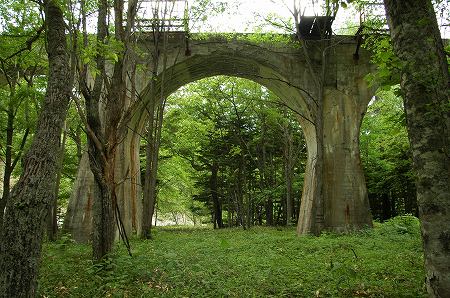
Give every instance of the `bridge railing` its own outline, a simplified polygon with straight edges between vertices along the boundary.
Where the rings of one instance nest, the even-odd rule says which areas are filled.
[[[137,16],[137,21],[136,23],[137,29],[144,31],[150,31],[155,28],[159,28],[160,31],[188,31],[189,18],[188,15],[188,4],[187,0],[142,0],[139,5]]]

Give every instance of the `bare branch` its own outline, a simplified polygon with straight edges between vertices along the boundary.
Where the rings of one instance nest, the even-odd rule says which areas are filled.
[[[38,40],[41,34],[45,27],[43,23],[40,28],[37,29],[36,33],[25,42],[25,45],[14,53],[10,55],[6,58],[5,59],[1,58],[0,59],[2,62],[10,59],[16,56],[25,51],[30,51],[32,48],[33,43]]]
[[[24,135],[22,138],[18,153],[17,154],[13,161],[11,165],[11,172],[12,172],[20,159],[21,156],[25,145],[26,143],[27,138],[30,131],[30,128],[27,128],[25,131]]]
[[[101,151],[102,159],[103,159],[105,163],[107,163],[107,159],[104,153],[104,149],[102,144],[88,123],[87,119],[82,109],[81,104],[79,100],[76,96],[72,95],[72,99],[73,99],[76,105],[77,110],[83,123],[85,126],[88,137],[92,140],[95,145],[95,146],[100,153]]]

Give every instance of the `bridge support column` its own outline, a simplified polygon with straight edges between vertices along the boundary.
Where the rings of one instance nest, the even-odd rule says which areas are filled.
[[[64,233],[70,233],[74,240],[79,243],[85,243],[90,242],[93,223],[93,211],[94,189],[94,178],[89,166],[88,155],[86,151],[82,156],[78,169],[76,179],[73,186],[66,214],[64,219],[63,230]]]
[[[319,234],[323,230],[328,230],[336,232],[346,232],[372,226],[372,222],[365,180],[360,158],[359,147],[359,137],[361,121],[365,111],[369,97],[366,91],[360,95],[356,92],[351,96],[335,89],[330,88],[325,90],[322,120],[323,124],[323,148],[317,148],[317,133],[313,124],[299,119],[304,132],[308,148],[308,156],[304,179],[304,185],[297,229],[297,234]],[[316,168],[318,150],[323,150],[323,164],[322,173]],[[317,178],[321,174],[323,185],[322,193],[318,190]]]
[[[117,203],[120,211],[121,219],[128,236],[135,232],[140,235],[141,231],[142,206],[141,199],[139,155],[139,138],[130,130],[127,134],[122,143],[118,145],[116,153],[115,170]],[[94,178],[89,166],[88,154],[85,152],[81,160],[71,195],[67,212],[64,220],[63,231],[71,234],[73,239],[80,243],[86,243],[91,240],[93,211],[93,201],[95,200],[94,189]],[[119,239],[118,230],[115,238]]]
[[[320,233],[322,217],[319,210],[318,205],[317,175],[318,175],[316,167],[317,157],[317,146],[315,126],[299,117],[299,121],[302,127],[307,146],[307,160],[305,170],[301,203],[298,220],[297,230],[297,234],[301,235],[306,234],[316,234]]]
[[[128,129],[125,139],[119,145],[116,154],[116,167],[115,171],[116,179],[116,187],[117,203],[119,207],[121,219],[128,236],[129,236],[134,232],[140,235],[141,231],[142,207],[141,196],[140,177],[139,150],[139,138],[137,138],[135,133]]]
[[[335,89],[325,89],[323,116],[323,201],[324,229],[338,232],[346,232],[372,226],[372,222],[365,180],[360,158],[359,145],[359,137],[361,121],[366,109],[368,98],[362,98],[356,95],[348,95]]]

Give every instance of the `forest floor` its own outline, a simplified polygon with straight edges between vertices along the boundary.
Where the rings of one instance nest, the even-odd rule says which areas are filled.
[[[201,228],[174,227],[156,228],[153,240],[131,239],[133,257],[128,256],[124,244],[119,244],[110,260],[101,265],[92,265],[90,245],[73,244],[68,237],[62,237],[57,243],[44,243],[39,282],[39,297],[425,297],[423,261],[423,255],[418,220],[412,217],[398,217],[382,224],[376,224],[374,229],[347,235],[324,234],[319,237],[297,237],[294,228],[253,227],[249,230],[235,229],[216,230]]]

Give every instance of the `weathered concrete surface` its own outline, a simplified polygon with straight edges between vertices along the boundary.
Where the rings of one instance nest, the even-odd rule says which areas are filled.
[[[130,132],[126,134],[126,137],[122,143],[118,146],[116,160],[116,193],[121,217],[124,227],[128,234],[132,232],[139,234],[141,233],[142,204],[141,199],[141,191],[140,182],[141,176],[139,164],[139,140],[136,136],[136,134]]]
[[[94,178],[89,166],[88,156],[85,152],[82,157],[78,169],[76,181],[75,181],[66,214],[64,219],[63,230],[64,233],[70,233],[74,240],[81,243],[85,243],[89,241],[91,237],[92,226],[93,222],[93,210],[92,210],[94,195]]]
[[[121,220],[128,235],[132,233],[141,234],[141,229],[142,207],[141,196],[139,158],[139,140],[134,133],[128,133],[122,143],[118,144],[115,169],[116,173],[116,187],[115,191],[118,199],[118,205],[120,212]],[[87,152],[85,152],[80,163],[77,176],[69,202],[68,210],[64,219],[63,231],[71,234],[73,239],[80,243],[86,243],[91,241],[93,206],[94,192],[94,177],[90,169]],[[116,239],[119,239],[119,233],[116,229]]]
[[[300,234],[311,233],[314,226],[319,220],[323,228],[338,231],[347,231],[371,225],[371,219],[364,177],[359,156],[359,132],[361,121],[369,101],[373,93],[362,78],[370,71],[369,54],[361,49],[357,61],[353,57],[357,43],[349,36],[334,37],[329,44],[318,41],[311,41],[307,43],[312,68],[316,73],[320,72],[321,49],[326,48],[327,62],[324,84],[323,113],[318,116],[317,103],[320,93],[311,74],[303,49],[285,44],[257,44],[238,38],[234,39],[212,38],[201,40],[191,40],[187,47],[184,34],[173,34],[169,41],[166,67],[158,70],[159,76],[155,78],[153,91],[146,87],[150,79],[151,49],[154,41],[142,35],[139,40],[139,62],[146,70],[138,73],[137,88],[140,93],[139,100],[133,104],[125,118],[124,127],[124,142],[121,147],[122,153],[117,168],[121,174],[118,194],[123,218],[126,222],[127,231],[139,230],[140,205],[139,144],[140,136],[148,117],[146,107],[150,102],[168,96],[184,85],[203,78],[218,75],[236,76],[252,80],[265,86],[277,95],[285,104],[298,113],[298,119],[304,131],[308,149],[308,155],[298,228]],[[323,148],[317,148],[317,134],[315,124],[319,119],[323,120]],[[315,182],[319,174],[324,179],[322,203],[317,206],[317,186]],[[323,150],[323,172],[319,173],[316,168],[318,149]]]
[[[331,49],[330,56],[334,58],[336,63],[334,67],[336,78],[335,85],[326,87],[323,113],[324,129],[324,225],[326,229],[342,232],[372,226],[372,221],[364,175],[360,159],[359,144],[360,126],[368,104],[373,95],[373,90],[369,87],[364,79],[365,75],[370,71],[369,56],[367,52],[360,51],[358,60],[356,62],[345,47],[336,47]]]

